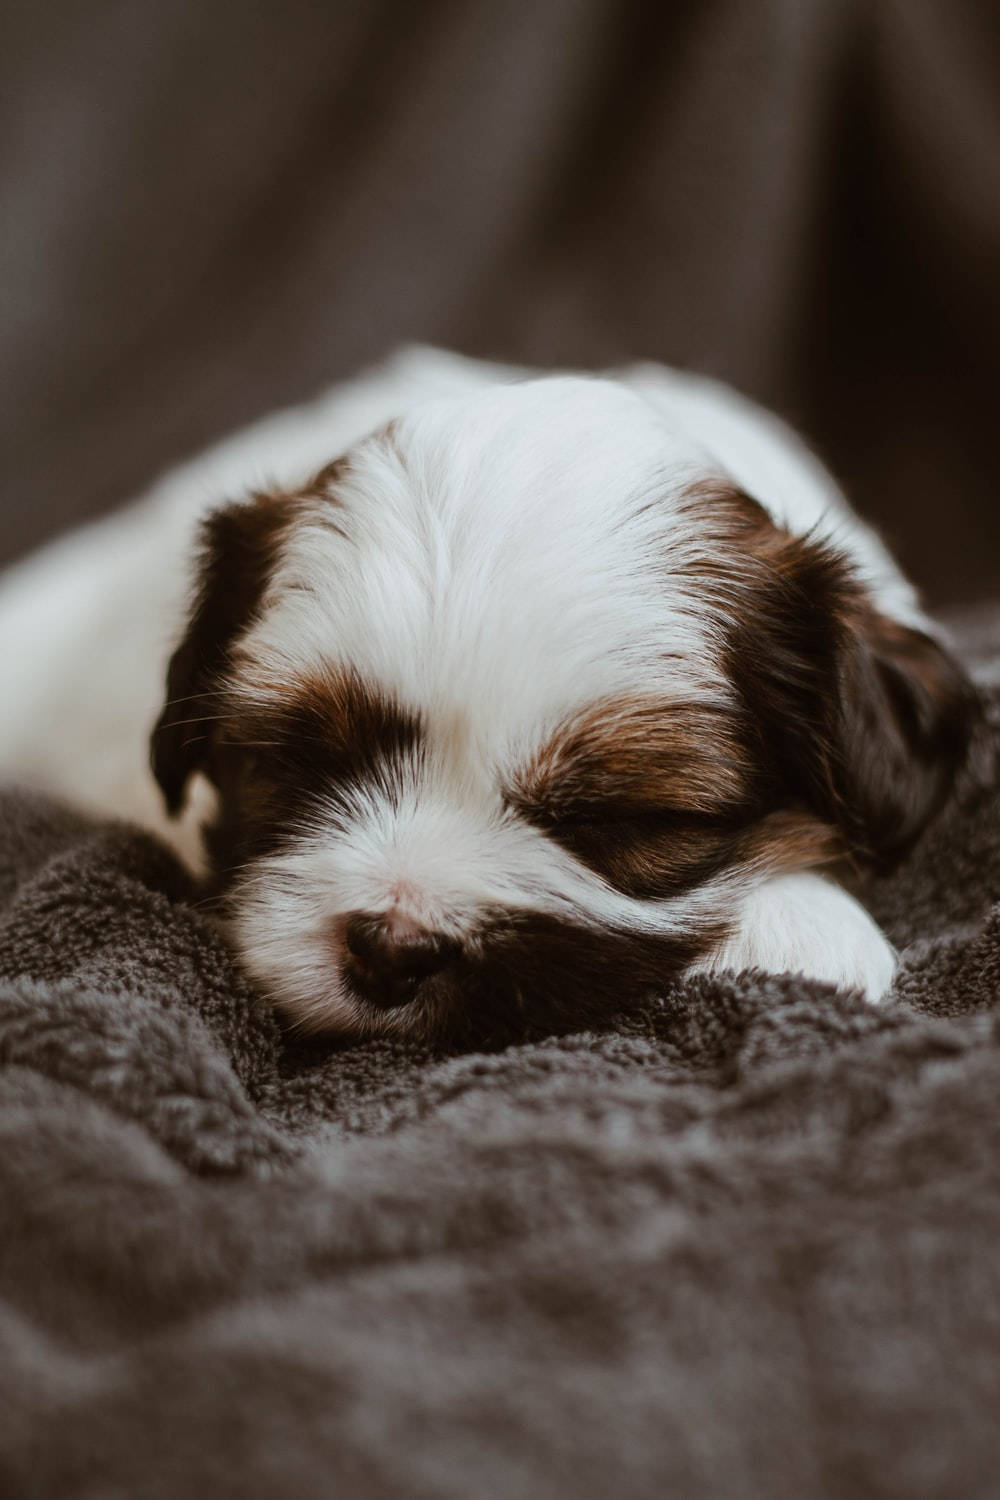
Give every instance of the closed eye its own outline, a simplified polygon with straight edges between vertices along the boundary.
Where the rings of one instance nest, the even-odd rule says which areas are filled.
[[[696,883],[722,867],[732,855],[749,818],[746,809],[731,808],[712,813],[692,810],[595,802],[559,808],[522,809],[522,814],[583,863],[626,894],[645,899],[661,898]]]
[[[706,830],[730,825],[743,809],[723,808],[710,812],[696,809],[600,800],[533,807],[520,805],[518,811],[536,825],[554,832],[586,829],[607,830],[615,827],[630,828],[649,834],[660,832],[664,835],[683,830]]]

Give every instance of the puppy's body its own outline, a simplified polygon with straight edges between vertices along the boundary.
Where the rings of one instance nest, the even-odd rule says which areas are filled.
[[[940,801],[963,748],[970,703],[965,688],[880,540],[856,519],[826,473],[786,428],[719,386],[645,365],[609,381],[561,377],[540,380],[430,351],[414,351],[308,408],[269,420],[170,476],[134,508],[58,543],[7,576],[0,598],[0,768],[17,778],[159,829],[195,860],[199,820],[211,820],[210,855],[244,961],[262,987],[300,1023],[351,1030],[430,1030],[527,1014],[555,1020],[593,1010],[630,984],[655,984],[688,967],[788,968],[882,996],[894,972],[891,948],[855,900],[819,870],[837,858],[890,856],[910,842]],[[256,489],[208,526],[196,609],[171,666],[168,702],[154,736],[154,766],[168,801],[185,817],[167,820],[145,758],[171,647],[183,633],[193,535],[207,507]]]

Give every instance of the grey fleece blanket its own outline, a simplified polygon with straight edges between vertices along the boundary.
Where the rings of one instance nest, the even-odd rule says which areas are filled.
[[[405,1044],[293,1043],[246,989],[169,855],[141,833],[86,821],[11,792],[0,806],[0,1205],[0,1493],[19,1497],[474,1497],[995,1497],[1000,1491],[1000,907],[1000,798],[1000,610],[966,620],[961,639],[990,701],[990,722],[961,795],[904,869],[872,889],[869,900],[904,952],[897,1001],[882,1009],[792,978],[696,980],[657,996],[629,996],[603,1030],[528,1041],[494,1053],[440,1054]]]

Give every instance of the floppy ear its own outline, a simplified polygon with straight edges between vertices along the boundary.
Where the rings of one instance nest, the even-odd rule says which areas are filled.
[[[215,694],[231,664],[234,645],[258,609],[276,560],[281,534],[289,524],[294,501],[287,495],[256,494],[249,501],[228,505],[209,515],[202,523],[194,599],[186,630],[170,661],[167,676],[165,704],[151,735],[151,765],[171,815],[180,811],[189,779],[197,771],[210,770],[216,710]]]
[[[906,852],[942,806],[967,753],[975,715],[976,695],[964,672],[947,650],[927,633],[902,624],[867,606],[852,613],[840,654],[839,715],[834,779],[839,799],[840,819],[852,847],[863,857],[883,863]]]
[[[766,733],[768,759],[779,766],[783,784],[841,832],[847,849],[858,862],[883,865],[905,853],[942,805],[965,758],[975,716],[976,695],[960,666],[935,638],[880,613],[848,560],[827,542],[789,536],[767,519],[753,550],[752,625],[738,646],[733,675],[742,683],[751,718]]]

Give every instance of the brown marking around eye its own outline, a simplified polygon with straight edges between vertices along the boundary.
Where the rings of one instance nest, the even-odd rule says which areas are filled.
[[[708,876],[727,863],[738,841],[734,832],[722,826],[687,824],[681,820],[664,819],[653,813],[630,819],[617,819],[613,816],[602,822],[585,823],[563,822],[551,828],[552,837],[616,888],[637,899],[656,899],[685,888]]]
[[[732,857],[755,806],[754,769],[739,731],[739,717],[724,708],[643,698],[607,701],[574,718],[550,737],[509,792],[510,802],[570,851],[620,889],[641,898],[662,895],[707,876]]]
[[[332,667],[327,670],[305,670],[279,682],[272,682],[267,697],[244,698],[238,687],[232,694],[228,733],[234,742],[258,751],[261,761],[285,761],[304,774],[359,781],[376,774],[382,767],[405,756],[419,744],[423,734],[419,715],[401,706],[391,695],[369,683],[355,670]]]
[[[271,682],[268,697],[248,698],[238,686],[230,689],[213,767],[221,795],[218,825],[209,835],[211,854],[221,867],[275,849],[290,836],[308,826],[317,805],[333,809],[340,798],[365,785],[392,786],[402,763],[418,752],[424,735],[420,719],[350,670],[332,668],[325,672],[304,672],[280,683]]]
[[[834,612],[859,596],[848,562],[815,541],[793,537],[776,526],[761,505],[722,475],[692,485],[684,498],[701,545],[695,558],[685,555],[686,576],[697,580],[706,613],[716,616],[724,648],[722,664],[733,685],[733,702],[722,706],[634,697],[601,704],[560,728],[525,769],[511,800],[562,844],[624,891],[650,897],[687,886],[730,864],[746,861],[806,867],[836,857],[840,845],[825,820],[804,814],[808,789],[796,766],[795,723],[781,736],[781,703],[797,699],[828,671],[839,629]],[[771,682],[778,683],[773,702],[764,700]],[[779,722],[777,740],[763,726]]]
[[[559,728],[533,758],[519,780],[516,801],[556,815],[584,814],[590,809],[621,808],[685,814],[714,814],[741,803],[749,791],[753,770],[733,712],[721,707],[638,697],[601,702]]]
[[[639,899],[655,899],[690,886],[729,866],[746,864],[771,873],[833,864],[845,857],[844,843],[837,831],[804,813],[780,810],[747,824],[660,818],[653,814],[630,821],[612,819],[587,825],[567,825],[556,831],[559,841],[623,892]]]

